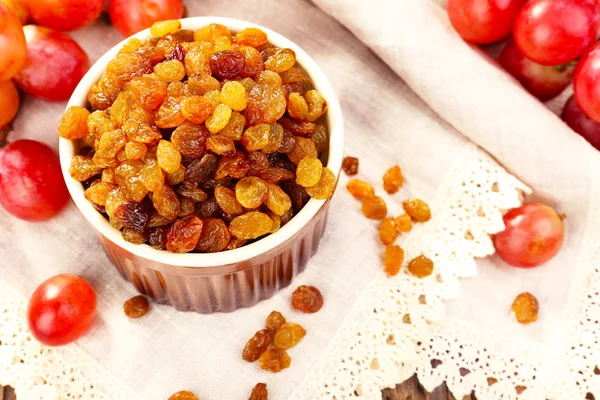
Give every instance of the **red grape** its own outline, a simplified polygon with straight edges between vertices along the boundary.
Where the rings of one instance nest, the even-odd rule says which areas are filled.
[[[109,14],[112,22],[119,32],[123,35],[127,37],[132,35],[151,26],[155,22],[163,20],[176,19],[182,18],[184,10],[183,0],[109,0]]]
[[[41,221],[49,219],[59,213],[69,201],[69,195],[62,175],[58,158],[54,151],[45,144],[30,140],[19,140],[5,146],[0,152],[0,204],[11,214],[21,219],[31,221]]]
[[[524,55],[535,62],[545,65],[561,65],[574,60],[582,55],[597,39],[600,26],[600,5],[597,0],[530,0],[520,11],[515,22],[514,33],[515,42]]]
[[[509,35],[513,27],[515,19],[520,8],[526,0],[448,0],[447,5],[447,10],[449,18],[453,26],[463,39],[469,42],[479,44],[492,43]]]
[[[559,95],[570,83],[576,68],[575,65],[567,64],[561,67],[548,66],[539,64],[525,57],[519,50],[515,44],[511,39],[505,46],[498,59],[499,64],[522,84],[527,91],[542,101],[547,101]]]
[[[0,0],[0,2],[5,4],[10,10],[12,10],[22,24],[26,23],[28,19],[28,12],[25,5],[24,0]]]
[[[0,58],[0,81],[5,81],[11,78],[21,69],[25,62],[26,58],[26,46],[25,37],[19,20],[15,14],[4,4],[0,2],[0,54],[3,54]]]
[[[3,82],[0,82],[0,105],[2,105],[0,108],[0,129],[4,128],[7,125],[13,120],[18,110],[20,102],[19,94],[17,90],[12,81],[7,81]]]
[[[572,96],[565,105],[561,117],[565,123],[567,123],[571,128],[585,139],[594,147],[600,151],[600,123],[596,122],[589,118],[579,106],[574,96]]]
[[[588,117],[597,122],[600,122],[600,87],[597,82],[600,82],[600,43],[591,49],[580,61],[577,67],[574,80],[574,86],[575,96],[579,105],[587,115]]]
[[[59,346],[68,344],[78,339],[88,331],[94,319],[96,312],[96,294],[91,285],[85,280],[77,276],[62,274],[53,277],[45,281],[35,290],[30,299],[27,312],[29,328],[34,337],[43,344],[51,346]]]
[[[505,230],[494,237],[494,244],[497,252],[504,261],[513,266],[529,268],[543,264],[555,256],[561,248],[564,240],[564,229],[562,217],[552,208],[540,203],[525,203],[521,207],[511,210],[504,216]]]
[[[69,31],[81,28],[95,21],[99,16],[104,6],[104,0],[25,0],[31,17],[37,24],[59,31]]]
[[[87,54],[74,40],[64,33],[33,25],[23,27],[27,41],[27,62],[21,71],[15,76],[14,80],[18,87],[28,94],[49,101],[63,101],[68,100],[77,85],[89,68],[90,64]]]

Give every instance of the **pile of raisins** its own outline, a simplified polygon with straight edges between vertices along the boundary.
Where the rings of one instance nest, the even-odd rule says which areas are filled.
[[[276,373],[290,366],[292,360],[286,351],[295,346],[306,336],[306,330],[299,324],[287,321],[285,317],[278,311],[272,311],[265,321],[265,328],[258,331],[253,336],[246,344],[242,353],[242,357],[245,361],[252,362],[258,361],[261,368],[268,371]],[[315,313],[323,307],[323,296],[317,287],[301,285],[293,292],[291,302],[293,309],[305,313]],[[262,393],[264,389],[261,387],[255,391]],[[264,392],[266,396],[266,386]]]
[[[404,261],[404,250],[399,246],[394,244],[399,234],[410,232],[413,222],[428,222],[431,218],[431,211],[427,203],[420,199],[413,199],[402,202],[405,213],[397,217],[388,217],[387,206],[383,198],[376,196],[374,187],[370,183],[357,179],[351,179],[347,185],[347,189],[354,197],[362,202],[362,212],[368,219],[380,220],[379,233],[380,240],[386,247],[384,254],[384,270],[390,277],[398,274]],[[404,182],[404,178],[400,166],[393,166],[383,175],[383,186],[385,191],[390,194],[398,193]],[[422,278],[433,274],[434,263],[424,255],[420,255],[409,262],[407,268],[408,272],[417,277]],[[358,171],[359,160],[354,157],[345,157],[342,166],[347,175],[356,175]]]
[[[336,181],[335,173],[323,166],[319,157],[328,147],[329,140],[324,118],[328,107],[327,102],[297,65],[294,50],[271,46],[264,31],[249,27],[233,35],[224,25],[212,24],[196,31],[182,30],[179,20],[155,23],[150,32],[157,37],[143,41],[131,38],[88,93],[89,108],[69,107],[58,125],[60,137],[78,142],[79,152],[73,159],[70,168],[70,176],[84,184],[86,199],[109,220],[112,226],[121,230],[124,239],[135,244],[147,243],[155,248],[177,253],[198,252],[208,253],[234,249],[276,231],[288,222],[311,198],[326,199],[332,196]]]

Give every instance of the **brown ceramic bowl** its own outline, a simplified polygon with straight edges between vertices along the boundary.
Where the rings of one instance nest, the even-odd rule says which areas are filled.
[[[76,205],[93,228],[106,253],[123,277],[134,284],[139,291],[150,296],[157,302],[171,305],[179,310],[209,313],[218,311],[227,312],[254,305],[259,301],[270,297],[278,290],[289,285],[295,276],[303,270],[311,256],[318,248],[325,226],[329,201],[311,199],[295,217],[277,232],[246,246],[224,252],[205,254],[175,254],[155,249],[148,245],[136,245],[125,241],[120,234],[84,197],[84,189],[81,183],[72,179],[68,171],[73,156],[77,154],[76,143],[60,138],[60,161],[68,189]],[[274,46],[293,49],[296,53],[298,63],[309,75],[315,87],[327,99],[329,106],[326,122],[330,136],[330,148],[322,156],[323,163],[338,175],[341,168],[343,151],[343,122],[341,110],[333,89],[322,71],[311,57],[298,46],[281,35],[261,26],[240,20],[214,17],[196,17],[182,20],[182,29],[198,29],[210,23],[219,23],[236,32],[248,27],[258,27],[268,34],[269,40]],[[75,90],[67,106],[88,107],[87,93],[105,71],[109,61],[113,59],[127,41],[123,41],[109,51],[94,64]],[[133,36],[143,40],[151,37],[148,29]]]

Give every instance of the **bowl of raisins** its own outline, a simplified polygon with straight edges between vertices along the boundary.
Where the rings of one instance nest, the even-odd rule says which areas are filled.
[[[93,228],[110,260],[125,279],[156,301],[182,310],[202,313],[227,312],[253,305],[291,283],[317,249],[325,228],[327,212],[341,166],[343,150],[343,119],[335,92],[322,70],[308,54],[288,39],[264,27],[240,20],[214,17],[198,17],[179,20],[162,21],[118,44],[94,64],[73,94],[58,126],[61,167],[70,193],[78,209]]]

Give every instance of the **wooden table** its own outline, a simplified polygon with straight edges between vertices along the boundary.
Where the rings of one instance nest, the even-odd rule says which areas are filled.
[[[443,384],[430,393],[426,392],[418,382],[416,376],[413,376],[412,378],[392,389],[387,389],[382,392],[382,400],[476,400],[475,396],[466,396],[462,399],[456,399],[448,390],[445,384]],[[14,390],[10,387],[2,387],[0,384],[0,400],[16,400],[16,396],[14,394]]]

